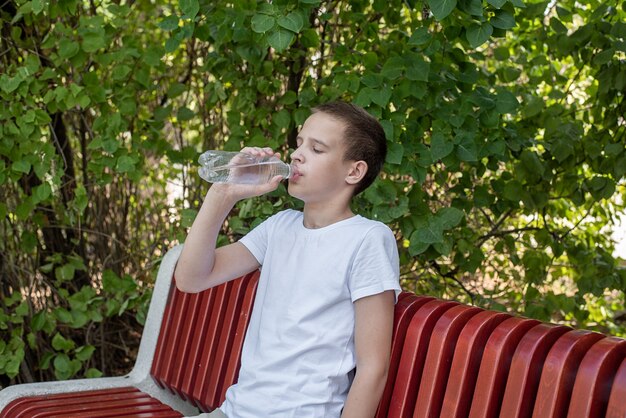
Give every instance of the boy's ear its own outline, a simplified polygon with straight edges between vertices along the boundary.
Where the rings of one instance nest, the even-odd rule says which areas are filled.
[[[358,184],[363,178],[367,172],[368,166],[365,161],[360,160],[352,162],[348,176],[346,178],[346,182],[349,184]]]

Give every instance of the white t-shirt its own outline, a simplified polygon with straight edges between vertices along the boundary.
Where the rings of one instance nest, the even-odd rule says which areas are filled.
[[[398,252],[394,236],[390,229],[380,222],[369,220],[358,215],[319,229],[307,229],[303,223],[303,213],[287,209],[273,216],[261,224],[239,241],[247,247],[262,266],[256,297],[242,352],[241,367],[238,382],[227,390],[225,403],[219,408],[230,418],[326,418],[339,417],[349,390],[355,365],[354,332],[355,317],[353,303],[357,299],[390,290],[400,293]]]

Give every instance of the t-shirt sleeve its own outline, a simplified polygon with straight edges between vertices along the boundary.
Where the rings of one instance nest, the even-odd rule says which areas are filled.
[[[241,243],[249,250],[261,266],[263,263],[267,249],[269,238],[268,236],[269,232],[269,225],[272,221],[274,217],[270,217],[254,228],[238,241]]]
[[[356,254],[348,281],[351,294],[351,298],[353,302],[361,298],[377,294],[389,290],[395,290],[396,300],[401,290],[399,283],[399,259],[396,241],[392,232],[387,226],[381,225],[373,228],[367,233]]]

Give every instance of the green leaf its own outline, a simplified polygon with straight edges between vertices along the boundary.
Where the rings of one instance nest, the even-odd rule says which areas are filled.
[[[88,198],[87,193],[85,187],[81,183],[76,189],[74,200],[74,203],[76,207],[81,213],[84,211],[88,204]]]
[[[36,15],[37,15],[43,11],[46,4],[45,4],[44,0],[33,0],[31,1],[32,7],[32,12]]]
[[[430,63],[419,57],[414,58],[416,59],[412,59],[406,71],[406,79],[413,81],[422,81],[427,82],[429,78],[430,68]]]
[[[555,33],[562,34],[566,34],[568,30],[566,26],[556,17],[551,17],[550,22],[550,26]]]
[[[169,15],[171,16],[167,16],[160,21],[157,26],[162,29],[166,31],[173,31],[173,30],[178,28],[179,26],[179,22],[180,18],[176,15]]]
[[[41,331],[44,327],[47,321],[46,312],[42,310],[38,312],[34,315],[33,316],[31,320],[31,329],[36,332]]]
[[[181,227],[186,228],[191,226],[196,217],[198,213],[198,211],[194,209],[183,209],[181,212]]]
[[[24,160],[19,160],[12,163],[12,170],[16,172],[21,172],[19,173],[27,174],[29,173],[31,169],[31,165],[28,161]]]
[[[427,2],[430,9],[433,15],[439,22],[448,16],[456,6],[457,2],[456,0],[428,0]]]
[[[615,52],[614,48],[610,48],[598,53],[595,57],[594,55],[593,61],[592,61],[594,65],[599,67],[610,62],[613,57],[615,53]]]
[[[295,33],[299,33],[302,29],[304,25],[304,21],[301,14],[296,12],[292,12],[285,16],[281,16],[278,20],[278,25]]]
[[[461,221],[465,216],[464,212],[458,208],[452,207],[446,207],[441,209],[437,212],[436,216],[441,222],[443,229],[446,230],[456,227]]]
[[[415,240],[410,240],[409,247],[408,246],[409,254],[414,257],[421,254],[427,250],[430,246],[430,244]]]
[[[148,48],[144,51],[143,61],[147,64],[151,66],[158,66],[161,62],[161,60],[166,50],[161,46],[152,46]]]
[[[20,220],[24,220],[29,218],[34,209],[34,204],[30,198],[27,198],[20,203],[15,210],[15,213]]]
[[[408,46],[419,46],[424,44],[428,42],[432,37],[427,28],[422,26],[416,29],[411,36],[408,42]]]
[[[5,372],[8,377],[12,379],[13,378],[19,373],[19,369],[21,364],[21,359],[15,357],[11,357],[8,361],[6,366],[5,367]]]
[[[381,75],[388,79],[392,80],[396,79],[401,76],[406,67],[406,64],[404,58],[396,56],[393,56],[386,61],[381,71]]]
[[[280,98],[279,103],[285,105],[290,105],[294,104],[297,100],[297,95],[295,91],[289,90]]]
[[[195,115],[195,114],[192,110],[188,108],[183,106],[178,110],[177,115],[177,119],[180,121],[187,121],[192,119]]]
[[[532,96],[525,104],[522,110],[522,115],[526,118],[534,117],[542,112],[545,106],[544,102],[542,98],[537,96]]]
[[[21,317],[28,315],[29,311],[29,307],[27,302],[26,301],[22,301],[15,309],[14,311],[14,315]]]
[[[469,43],[472,48],[476,48],[486,42],[491,36],[493,32],[493,28],[491,24],[487,23],[481,25],[474,23],[468,27],[466,33],[466,37]]]
[[[320,40],[319,35],[314,29],[304,29],[300,34],[300,40],[304,48],[318,48],[320,44]],[[367,58],[364,56],[364,62],[367,62]]]
[[[522,185],[518,180],[514,180],[507,183],[504,188],[503,197],[508,200],[514,202],[519,202],[524,194],[524,190]]]
[[[199,4],[198,0],[180,0],[179,5],[180,8],[183,13],[183,18],[187,18],[192,19],[198,14],[199,8]]]
[[[68,59],[74,56],[79,52],[80,48],[79,44],[74,40],[68,39],[63,37],[59,42],[59,57],[63,59]]]
[[[476,186],[474,190],[474,203],[476,207],[486,207],[492,204],[494,200],[494,196],[489,193],[487,187],[483,186]]]
[[[530,173],[532,173],[535,175],[541,176],[545,173],[545,168],[541,161],[541,160],[537,154],[528,150],[523,150],[520,159],[522,163]]]
[[[460,160],[470,162],[478,160],[478,148],[475,142],[474,138],[468,135],[461,135],[461,140],[457,146],[456,153],[457,156]]]
[[[126,173],[134,170],[136,162],[135,159],[130,156],[126,155],[123,155],[118,158],[116,166],[116,171],[122,173]]]
[[[393,164],[401,164],[404,153],[404,147],[399,143],[393,143],[388,146],[388,150],[386,158],[386,162]]]
[[[394,138],[394,127],[393,123],[389,120],[381,120],[380,122],[382,126],[385,133],[385,138],[392,141]]]
[[[93,368],[89,368],[85,373],[85,377],[88,378],[98,378],[103,376],[103,373],[97,369]]]
[[[54,336],[52,340],[52,346],[55,350],[60,351],[67,352],[75,347],[75,344],[72,340],[64,338],[61,334],[57,332]]]
[[[599,176],[594,176],[588,183],[588,187],[593,198],[597,201],[610,198],[614,193],[616,188],[615,183],[613,180],[607,177]]]
[[[76,349],[75,354],[76,352],[76,358],[81,361],[84,362],[90,359],[92,355],[95,350],[95,347],[91,345],[85,345],[87,346],[82,346]]]
[[[0,78],[0,88],[7,93],[11,93],[16,90],[19,86],[23,80],[19,77],[9,77],[5,74],[3,74]]]
[[[289,46],[295,37],[294,33],[290,31],[283,29],[279,29],[272,32],[268,37],[268,44],[278,52],[281,52]]]
[[[454,145],[451,141],[447,141],[442,132],[434,132],[431,139],[431,152],[433,160],[440,160],[450,154],[454,150]]]
[[[165,52],[169,53],[173,52],[180,46],[181,40],[180,38],[176,36],[171,36],[173,37],[168,38],[165,43]]]
[[[266,14],[255,14],[251,20],[251,27],[254,32],[259,33],[264,33],[268,31],[274,27],[276,20],[273,16],[270,16]]]
[[[125,65],[116,65],[113,69],[111,74],[114,81],[115,80],[120,81],[126,79],[129,74],[132,70],[129,66]]]
[[[387,107],[392,94],[391,89],[386,86],[382,86],[381,88],[375,89],[370,90],[370,97],[373,102],[383,108]]]
[[[45,182],[35,188],[33,193],[34,203],[37,204],[45,200],[50,196],[52,192],[52,188],[48,182]]]
[[[95,52],[100,49],[106,47],[106,42],[104,36],[104,30],[99,31],[89,31],[83,35],[82,47],[85,52],[90,53]]]
[[[461,0],[458,7],[471,15],[476,16],[483,16],[483,11],[482,0]]]
[[[440,254],[444,256],[448,256],[451,252],[453,248],[453,244],[451,240],[449,239],[444,239],[444,241],[440,243],[437,243],[433,244],[433,248]]]
[[[494,8],[499,9],[508,1],[506,0],[487,0],[488,3],[494,7]]]
[[[53,363],[55,372],[55,376],[60,380],[67,380],[71,375],[71,363],[69,357],[65,354],[58,354],[54,359]]]
[[[514,113],[518,109],[519,103],[515,95],[509,91],[503,88],[499,88],[496,100],[496,108],[500,114]]]
[[[74,277],[75,272],[75,268],[73,264],[68,263],[55,269],[55,276],[57,280],[64,281],[69,281],[73,279]]]
[[[495,14],[491,19],[490,22],[493,27],[506,30],[506,29],[510,29],[516,26],[515,17],[510,13],[506,11],[502,10],[498,10]]]
[[[443,242],[443,228],[441,223],[437,219],[432,218],[429,223],[425,226],[417,229],[415,231],[411,236],[410,242],[414,241],[428,244],[433,244]]]
[[[289,126],[291,122],[291,117],[289,111],[282,109],[274,115],[272,119],[280,129],[287,129]]]
[[[54,316],[56,317],[58,321],[68,324],[72,321],[72,317],[70,313],[66,309],[62,308],[56,308],[53,312]]]

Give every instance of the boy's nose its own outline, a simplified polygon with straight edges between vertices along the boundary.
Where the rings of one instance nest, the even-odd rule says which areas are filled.
[[[299,148],[296,148],[291,154],[290,156],[292,161],[295,161],[302,162],[302,156],[300,152],[299,153]]]

